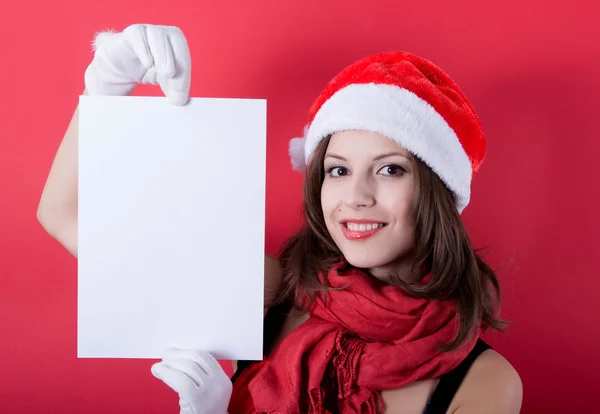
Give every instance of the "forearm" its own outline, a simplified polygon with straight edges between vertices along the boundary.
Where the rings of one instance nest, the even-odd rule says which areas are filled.
[[[37,214],[38,219],[46,231],[66,248],[72,255],[77,256],[78,181],[78,109],[76,109],[56,154],[40,199]]]

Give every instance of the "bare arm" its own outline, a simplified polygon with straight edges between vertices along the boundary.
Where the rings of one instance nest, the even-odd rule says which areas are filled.
[[[520,414],[523,397],[523,386],[520,376],[511,364],[501,354],[489,349],[477,358],[461,386],[464,390],[462,396],[456,399],[461,401],[453,414],[475,414],[479,413],[502,414]],[[458,390],[457,397],[462,390]]]
[[[78,251],[78,107],[74,114],[58,149],[47,179],[39,204],[37,214],[38,220],[46,231],[69,251],[73,256],[77,257]]]
[[[523,395],[522,383],[518,373],[503,356],[492,350],[487,350],[478,357],[472,365],[454,397],[447,412],[455,414],[519,414],[521,407]],[[381,392],[382,399],[385,403],[385,413],[390,414],[408,412],[423,412],[426,407],[427,401],[434,392],[437,382],[427,381],[418,381],[402,388]]]

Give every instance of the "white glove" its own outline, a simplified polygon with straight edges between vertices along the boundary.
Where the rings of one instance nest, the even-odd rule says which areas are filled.
[[[92,61],[85,72],[85,85],[89,95],[129,95],[138,83],[159,85],[164,93],[171,102],[177,105],[183,105],[188,101],[191,75],[191,58],[187,42],[183,33],[179,28],[172,26],[163,26],[136,24],[128,27],[121,33],[107,31],[96,34],[93,44],[95,53]]]
[[[186,350],[170,348],[165,351],[161,362],[154,364],[151,369],[153,375],[162,381],[179,394],[180,414],[226,414],[232,391],[232,384],[230,379],[213,356],[209,352]]]

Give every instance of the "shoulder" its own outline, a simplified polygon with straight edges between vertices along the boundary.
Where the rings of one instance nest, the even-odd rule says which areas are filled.
[[[516,414],[520,412],[522,397],[522,384],[518,373],[504,357],[492,349],[488,349],[479,355],[472,364],[453,398],[447,413],[460,414],[477,414],[481,413],[494,414]],[[427,380],[429,381],[418,381],[403,388],[382,392],[382,397],[386,405],[385,413],[396,413],[401,412],[420,413],[424,412],[428,401],[433,394],[439,381]]]
[[[459,389],[451,406],[450,412],[457,414],[467,414],[484,412],[494,414],[511,414],[520,412],[522,400],[523,390],[521,378],[513,366],[500,354],[490,349],[482,353],[474,362]]]

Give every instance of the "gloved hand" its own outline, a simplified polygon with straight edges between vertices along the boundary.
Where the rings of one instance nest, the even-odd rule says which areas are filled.
[[[171,102],[177,105],[183,105],[188,101],[191,75],[191,58],[187,42],[183,33],[179,28],[172,26],[163,26],[136,24],[128,27],[121,33],[107,31],[97,34],[93,43],[95,53],[92,61],[85,72],[85,85],[89,95],[129,95],[137,83],[159,85],[164,93]]]
[[[154,376],[161,380],[179,394],[180,414],[226,414],[232,391],[232,384],[230,379],[213,356],[209,352],[186,350],[170,348],[165,351],[161,362],[154,364],[151,369]]]

